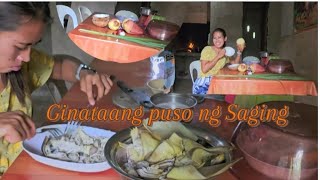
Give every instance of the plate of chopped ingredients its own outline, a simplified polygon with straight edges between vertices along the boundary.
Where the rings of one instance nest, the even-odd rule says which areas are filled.
[[[107,130],[84,126],[80,126],[71,134],[63,134],[62,136],[54,137],[47,131],[42,133],[38,133],[32,138],[23,142],[23,149],[35,160],[41,163],[58,168],[72,171],[85,172],[97,172],[104,171],[110,168],[110,166],[107,161],[104,155],[104,147],[110,137],[116,133]],[[44,128],[56,128],[63,132],[65,131],[67,124],[57,124],[42,127],[37,129],[37,132],[39,132]]]

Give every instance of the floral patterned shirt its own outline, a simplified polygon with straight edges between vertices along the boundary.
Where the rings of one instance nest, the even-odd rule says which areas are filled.
[[[0,108],[0,112],[6,112],[18,110],[22,111],[31,117],[32,115],[32,103],[30,98],[31,96],[31,92],[37,88],[45,84],[51,75],[53,68],[54,62],[53,58],[37,50],[33,49],[31,51],[31,58],[29,62],[23,64],[21,70],[24,78],[26,78],[29,90],[25,98],[25,105],[21,105],[16,95],[12,91],[10,82],[7,83],[7,85],[1,93],[0,91],[0,101],[1,105]],[[9,143],[2,138],[0,138],[0,175],[4,173],[22,151],[22,141],[14,144]]]

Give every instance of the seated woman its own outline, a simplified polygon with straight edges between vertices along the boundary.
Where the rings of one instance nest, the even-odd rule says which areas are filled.
[[[40,41],[43,34],[44,34],[46,25],[51,22],[50,12],[48,3],[38,2],[31,3],[23,2],[1,2],[0,7],[0,88],[0,175],[6,171],[23,149],[21,141],[35,136],[35,125],[31,117],[32,113],[32,103],[30,97],[32,91],[41,86],[50,78],[65,80],[72,82],[80,81],[81,90],[86,93],[89,103],[92,105],[109,92],[113,84],[108,75],[97,73],[93,70],[82,64],[74,57],[64,55],[55,57],[49,56],[31,47]],[[97,86],[97,97],[96,99],[92,89],[94,85]]]
[[[220,28],[216,28],[212,33],[213,41],[213,46],[207,46],[202,50],[200,59],[201,63],[201,68],[200,77],[198,77],[193,85],[193,89],[192,90],[193,94],[206,94],[211,81],[212,76],[218,73],[218,71],[224,67],[226,63],[232,63],[232,64],[241,62],[240,61],[242,52],[243,52],[244,48],[243,46],[237,46],[238,51],[235,59],[230,61],[229,57],[224,56],[226,52],[224,48],[227,40],[227,36],[225,30]]]

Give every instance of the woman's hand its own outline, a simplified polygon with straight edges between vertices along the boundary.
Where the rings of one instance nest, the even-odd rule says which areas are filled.
[[[14,111],[10,112],[4,112],[0,113],[0,137],[4,137],[5,140],[11,143],[15,143],[32,137],[35,135],[35,125],[34,123],[28,115],[21,111]]]
[[[91,71],[86,70],[82,70],[80,74],[80,85],[81,91],[85,92],[87,95],[90,105],[94,105],[96,101],[100,99],[110,91],[111,87],[113,84],[112,79],[111,81],[110,76],[106,74],[94,73]],[[95,90],[94,85],[96,86],[97,91]]]
[[[240,44],[242,45],[237,44],[237,48],[238,52],[241,52],[242,53],[246,46],[244,45],[246,44]]]
[[[217,55],[217,59],[220,59],[224,57],[226,52],[226,50],[225,49],[221,49],[218,53]]]

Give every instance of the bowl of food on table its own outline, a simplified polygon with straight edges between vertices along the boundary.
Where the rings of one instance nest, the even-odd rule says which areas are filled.
[[[161,121],[153,122],[151,127],[149,120],[145,119],[140,127],[136,127],[128,128],[116,133],[108,142],[105,147],[105,155],[110,165],[121,175],[123,179],[201,179],[205,179],[213,177],[227,170],[242,158],[234,160],[232,157],[233,146],[228,143],[213,133],[188,124],[175,121]]]
[[[23,141],[23,149],[35,160],[43,164],[44,164],[61,169],[80,172],[100,172],[111,168],[104,155],[104,147],[110,137],[114,135],[114,132],[97,128],[85,126],[80,126],[77,128],[69,129],[69,131],[65,131],[68,125],[66,124],[54,124],[37,128],[37,134],[33,138]]]

